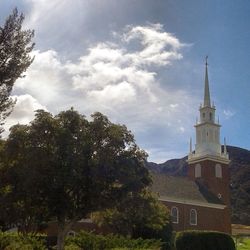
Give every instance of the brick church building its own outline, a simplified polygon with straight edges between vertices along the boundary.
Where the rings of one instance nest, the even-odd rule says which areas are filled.
[[[171,212],[173,227],[175,231],[188,230],[214,230],[227,233],[231,233],[231,220],[229,182],[229,156],[227,152],[225,140],[223,150],[220,143],[220,129],[221,125],[215,121],[215,106],[211,105],[208,76],[208,65],[206,60],[204,96],[203,104],[199,107],[200,119],[195,123],[196,137],[195,151],[192,148],[192,140],[190,140],[190,151],[188,157],[188,173],[186,177],[178,177],[163,175],[153,175],[153,191],[159,194],[159,198],[163,203],[167,205]]]
[[[209,88],[207,64],[206,62],[205,77],[205,81],[204,100],[199,109],[200,115],[200,120],[195,123],[196,137],[195,151],[192,148],[192,142],[190,139],[190,151],[188,157],[188,173],[186,177],[179,177],[160,174],[152,174],[153,182],[152,191],[158,194],[161,201],[170,209],[172,220],[173,230],[177,231],[190,230],[210,230],[219,231],[231,234],[231,220],[229,184],[229,162],[230,162],[225,143],[223,150],[221,149],[220,138],[220,124],[215,122],[215,106],[211,105]],[[89,219],[85,219],[77,222],[70,233],[74,233],[82,229],[104,233],[110,231],[103,228],[99,228]],[[49,227],[45,230],[50,237],[56,235],[57,227],[57,223],[50,223]]]

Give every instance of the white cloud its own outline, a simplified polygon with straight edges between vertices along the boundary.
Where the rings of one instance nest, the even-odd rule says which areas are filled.
[[[173,109],[178,107],[180,105],[176,104],[172,104],[171,102],[170,106],[172,109],[173,107]]]
[[[231,117],[235,115],[235,112],[234,112],[230,110],[223,110],[223,114],[224,114],[226,119],[230,119]]]
[[[172,60],[181,59],[182,57],[181,53],[177,51],[183,46],[178,39],[169,33],[165,32],[161,24],[152,24],[148,26],[139,26],[133,27],[127,26],[131,29],[124,35],[124,41],[129,42],[132,40],[138,39],[143,47],[143,49],[136,53],[129,55],[136,65],[145,64],[151,65],[149,64],[163,65],[170,64]]]
[[[116,36],[117,41],[99,43],[89,48],[86,54],[80,56],[78,61],[64,61],[55,50],[35,51],[35,60],[26,73],[26,77],[18,80],[15,85],[14,93],[18,96],[26,95],[25,101],[29,100],[30,108],[24,108],[23,118],[16,113],[22,113],[19,103],[7,122],[7,126],[19,121],[32,119],[31,110],[34,110],[34,106],[45,107],[50,111],[54,113],[67,109],[73,106],[82,113],[88,115],[96,111],[106,114],[112,121],[126,124],[135,134],[135,138],[147,138],[149,131],[159,130],[164,131],[164,136],[158,133],[154,139],[165,140],[175,140],[188,134],[192,128],[193,113],[195,106],[189,93],[183,90],[168,87],[167,82],[162,85],[158,81],[158,70],[164,65],[169,65],[182,58],[181,52],[182,44],[176,37],[164,31],[161,24],[147,26],[127,27],[122,34]],[[140,46],[133,46],[132,42],[137,42]]]
[[[26,95],[14,96],[12,97],[16,100],[16,104],[13,111],[6,121],[4,128],[5,128],[5,133],[4,131],[3,136],[7,136],[9,128],[13,125],[18,123],[23,124],[27,124],[32,120],[34,119],[34,111],[39,109],[43,109],[46,110],[46,107],[42,105],[34,98],[30,95],[28,94],[24,94]]]
[[[185,132],[185,128],[182,126],[180,126],[179,129],[181,133],[184,133]]]
[[[27,93],[31,95],[48,107],[57,103],[59,104],[62,99],[67,94],[67,89],[71,89],[71,77],[65,71],[65,66],[60,60],[57,53],[53,50],[49,50],[44,52],[36,51],[34,53],[35,59],[33,63],[26,73],[26,77],[18,79],[15,86],[15,91],[21,92],[23,94]]]
[[[36,27],[44,27],[44,28],[48,27],[48,24],[53,24],[59,22],[63,17],[66,18],[71,12],[70,10],[78,9],[79,10],[80,9],[76,7],[79,7],[82,1],[80,0],[74,0],[74,4],[73,5],[71,1],[65,0],[52,0],[54,1],[48,0],[24,0],[31,9],[30,14],[30,15],[26,17],[26,22],[28,26],[33,28]],[[65,22],[62,24],[65,25]]]
[[[88,97],[91,99],[95,100],[97,102],[101,100],[105,103],[113,103],[113,105],[116,103],[122,103],[129,102],[133,101],[136,95],[135,89],[127,82],[121,82],[121,83],[114,85],[109,85],[105,86],[102,90],[93,90],[88,93]]]

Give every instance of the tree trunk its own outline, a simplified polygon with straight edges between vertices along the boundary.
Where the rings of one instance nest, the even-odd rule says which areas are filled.
[[[58,222],[58,227],[57,242],[57,250],[64,250],[65,237],[64,232],[64,223],[62,222]]]
[[[74,224],[76,223],[77,219],[76,217],[67,223],[64,221],[66,220],[58,221],[58,226],[57,243],[57,250],[64,250],[65,240],[66,237],[68,233]]]

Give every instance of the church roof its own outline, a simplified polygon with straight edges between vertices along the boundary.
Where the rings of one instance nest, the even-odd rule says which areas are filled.
[[[223,205],[223,202],[212,193],[208,190],[202,182],[196,182],[191,180],[186,177],[180,177],[170,176],[163,174],[159,174],[151,173],[153,182],[151,189],[154,192],[158,194],[160,199],[165,200],[171,200],[200,203],[206,205],[210,204],[214,204]]]

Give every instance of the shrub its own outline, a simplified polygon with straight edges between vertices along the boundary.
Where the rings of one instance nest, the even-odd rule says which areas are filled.
[[[205,231],[185,231],[177,233],[175,241],[176,250],[230,250],[235,250],[235,245],[233,240],[231,236],[227,234],[219,232]]]
[[[0,249],[3,250],[44,250],[46,249],[43,241],[41,238],[29,235],[20,235],[16,233],[12,233],[0,232]]]
[[[92,233],[81,231],[77,236],[73,237],[68,237],[66,241],[66,246],[70,246],[73,249],[74,246],[78,246],[81,249],[95,250],[124,249],[144,249],[157,250],[161,249],[162,244],[161,241],[153,239],[145,239],[145,240],[141,238],[135,239],[131,239],[121,236],[112,235],[112,234],[104,236],[102,235],[96,235]]]

